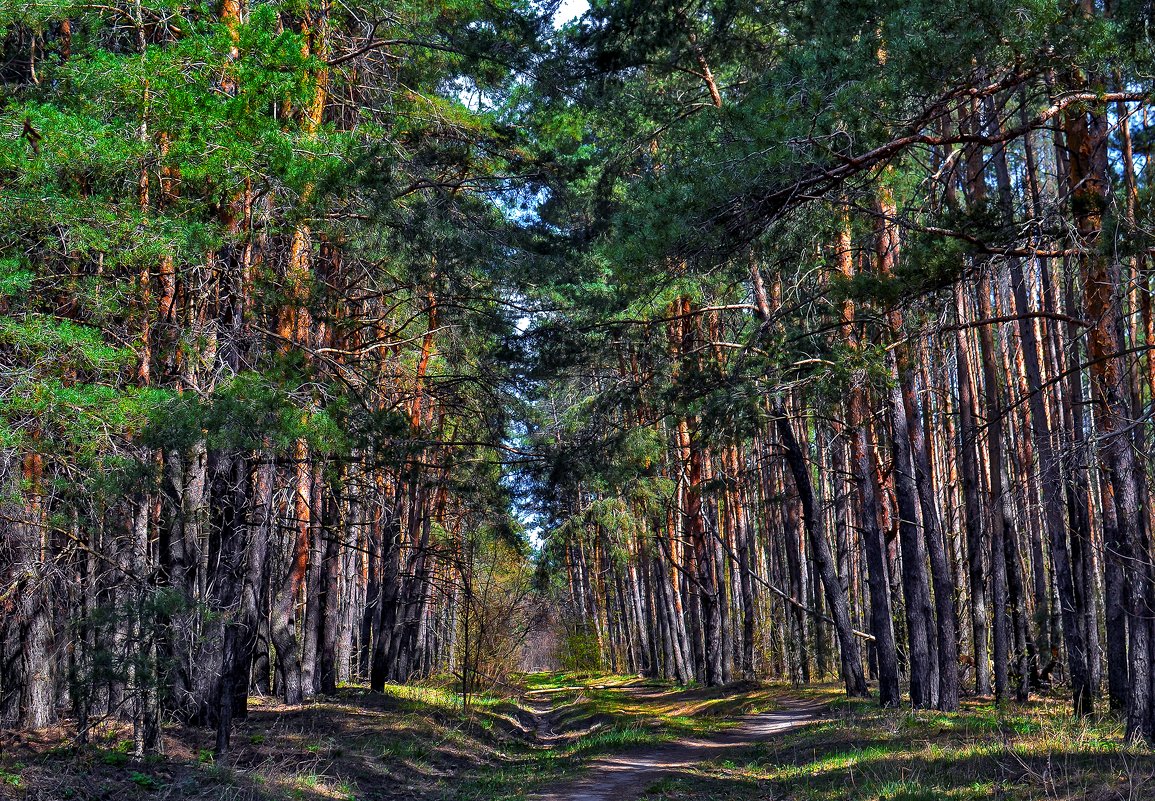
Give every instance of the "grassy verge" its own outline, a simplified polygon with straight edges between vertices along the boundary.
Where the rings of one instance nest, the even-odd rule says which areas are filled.
[[[219,764],[212,759],[212,732],[173,725],[165,728],[164,755],[137,762],[129,757],[131,731],[120,725],[102,726],[88,748],[73,748],[63,728],[8,740],[0,755],[0,799],[111,799],[129,801],[146,798],[268,800],[451,798],[454,780],[495,768],[526,743],[532,715],[513,699],[488,696],[476,698],[469,718],[461,713],[459,696],[439,686],[388,686],[384,693],[371,693],[361,688],[344,688],[337,697],[294,708],[268,703],[253,703],[248,718],[236,727],[231,755]]]
[[[831,720],[752,748],[730,760],[703,764],[692,772],[663,779],[650,788],[648,798],[687,801],[750,801],[768,798],[807,801],[934,801],[941,799],[1084,799],[1091,800],[1155,798],[1155,756],[1147,749],[1123,746],[1121,724],[1106,715],[1080,721],[1072,719],[1063,700],[1043,700],[997,710],[990,702],[965,702],[959,714],[880,710],[866,702],[850,702],[835,698],[827,691],[813,694],[832,703]]]

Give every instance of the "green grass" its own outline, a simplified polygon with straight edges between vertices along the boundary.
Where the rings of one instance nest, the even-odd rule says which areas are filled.
[[[1044,701],[1002,709],[969,701],[959,713],[881,711],[870,702],[846,700],[836,686],[799,690],[785,685],[682,688],[634,677],[569,674],[526,675],[522,695],[476,695],[467,714],[449,682],[389,687],[377,694],[360,687],[342,688],[337,697],[295,709],[256,703],[234,734],[235,753],[225,760],[211,760],[212,731],[168,727],[165,758],[144,763],[132,760],[124,727],[94,732],[94,745],[86,749],[44,742],[39,750],[0,754],[0,796],[15,799],[84,797],[94,788],[105,797],[131,801],[160,797],[206,801],[226,796],[260,801],[376,798],[387,788],[393,795],[432,801],[512,801],[571,778],[602,754],[720,732],[741,715],[775,708],[784,697],[804,697],[830,705],[832,718],[665,778],[649,787],[646,798],[693,801],[752,801],[770,798],[797,801],[918,801],[925,799],[1070,799],[1155,798],[1155,762],[1148,750],[1123,746],[1121,724],[1107,716],[1074,721],[1060,701]],[[552,737],[538,738],[535,715],[547,715]]]
[[[691,775],[679,777],[675,786],[651,788],[651,797],[697,801],[716,799],[747,801],[769,797],[808,801],[913,801],[990,799],[1102,799],[1155,797],[1155,758],[1149,750],[1123,745],[1121,724],[1109,715],[1083,720],[1072,719],[1063,701],[1045,700],[1000,709],[989,703],[967,702],[959,713],[884,711],[865,701],[835,700],[831,720],[748,749],[743,757],[733,757],[727,762],[705,763]]]
[[[685,737],[707,735],[733,724],[732,717],[771,708],[784,689],[753,686],[727,689],[679,688],[668,682],[642,680],[635,677],[564,673],[560,674],[531,674],[525,677],[529,703],[540,703],[548,698],[556,728],[562,735],[548,747],[520,744],[505,751],[508,764],[485,767],[465,777],[447,798],[459,801],[514,801],[537,788],[543,788],[575,775],[589,761],[607,753],[654,745]]]

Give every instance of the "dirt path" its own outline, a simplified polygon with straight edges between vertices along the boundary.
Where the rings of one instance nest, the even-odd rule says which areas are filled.
[[[728,752],[750,746],[770,737],[778,735],[819,719],[824,710],[821,706],[805,706],[801,704],[743,718],[740,725],[706,739],[686,739],[658,746],[598,758],[590,763],[581,777],[531,797],[532,801],[630,801],[641,796],[648,787],[664,776],[688,769],[699,763],[724,756]]]

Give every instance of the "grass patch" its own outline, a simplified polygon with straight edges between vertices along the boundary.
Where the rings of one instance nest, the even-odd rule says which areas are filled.
[[[1149,750],[1123,745],[1121,723],[1107,715],[1077,721],[1069,713],[1065,700],[1045,699],[1023,705],[997,708],[989,702],[967,701],[958,713],[879,709],[868,701],[834,699],[830,720],[747,749],[744,758],[706,764],[679,780],[676,790],[658,792],[656,797],[692,801],[721,798],[745,801],[769,797],[813,801],[918,801],[1002,798],[1026,801],[1155,797],[1155,758]]]

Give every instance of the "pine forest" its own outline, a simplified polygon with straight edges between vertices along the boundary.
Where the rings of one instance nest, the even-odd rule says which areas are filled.
[[[1115,0],[0,0],[0,799],[728,799],[1155,799],[1155,4]]]

